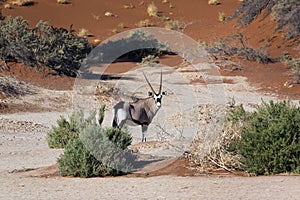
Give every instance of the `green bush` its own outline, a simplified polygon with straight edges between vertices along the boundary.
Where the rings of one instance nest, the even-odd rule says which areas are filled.
[[[289,172],[300,173],[300,108],[287,101],[275,103],[272,101],[269,103],[264,103],[258,107],[256,111],[250,114],[246,119],[246,123],[241,132],[241,139],[231,144],[228,149],[235,153],[239,153],[242,157],[242,162],[245,166],[245,170],[256,175],[269,174],[275,174],[285,172]]]
[[[66,145],[73,140],[78,138],[79,136],[80,128],[84,126],[89,123],[96,123],[96,119],[95,117],[96,113],[95,111],[90,113],[89,117],[85,119],[83,111],[77,111],[72,113],[68,120],[66,120],[62,115],[57,121],[57,126],[52,126],[52,128],[47,134],[47,142],[49,147],[52,148],[65,148]],[[102,105],[99,109],[98,120],[98,124],[101,125],[103,121],[104,117],[105,105]]]
[[[80,138],[74,140],[67,145],[63,154],[59,158],[58,160],[60,172],[62,176],[72,176],[87,177],[102,176],[113,175],[111,176],[121,175],[132,170],[133,166],[132,162],[135,158],[130,152],[126,150],[127,146],[131,144],[131,137],[128,133],[118,129],[103,129],[95,123],[90,123],[81,129],[80,134]],[[110,138],[109,137],[112,133],[118,136]]]
[[[62,176],[73,176],[88,177],[112,175],[114,176],[122,174],[131,170],[133,166],[132,162],[134,161],[135,157],[126,149],[131,143],[132,139],[128,132],[115,128],[102,129],[101,125],[104,115],[104,110],[105,106],[100,106],[98,124],[96,121],[96,112],[91,112],[89,116],[85,119],[82,111],[73,113],[70,117],[69,121],[62,117],[58,121],[58,126],[53,128],[48,134],[47,140],[50,147],[64,147],[65,149],[64,153],[59,157],[58,161],[60,172]]]
[[[68,122],[62,115],[57,121],[57,126],[53,126],[51,130],[47,133],[47,142],[49,147],[52,148],[65,148],[67,144],[75,139],[79,138],[79,125],[78,121],[83,119],[83,112],[74,112],[70,117]]]
[[[78,138],[67,144],[64,153],[60,156],[58,160],[60,173],[63,176],[87,177],[100,176],[104,176],[112,173],[109,167],[107,167],[100,162],[92,155],[90,153],[85,147],[81,140]]]
[[[74,31],[61,28],[55,28],[44,22],[39,22],[34,29],[28,29],[28,22],[21,17],[11,18],[13,17],[6,17],[5,19],[0,21],[0,58],[5,61],[12,61],[21,62],[27,65],[39,68],[39,66],[46,66],[54,70],[59,74],[65,74],[69,76],[76,76],[78,70],[83,60],[91,50],[91,47],[86,39],[78,37],[74,34]]]
[[[128,134],[126,129],[125,132],[120,130],[119,128],[108,128],[110,129],[106,129],[103,133],[105,136],[119,148],[124,150],[125,149],[130,145],[132,141],[132,137]]]

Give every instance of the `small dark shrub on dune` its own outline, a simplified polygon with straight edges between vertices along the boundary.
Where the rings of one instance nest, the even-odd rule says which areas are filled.
[[[246,26],[250,24],[254,20],[264,11],[264,17],[268,16],[271,12],[274,20],[278,23],[276,29],[279,30],[284,29],[288,29],[285,33],[286,39],[290,39],[297,38],[300,32],[300,0],[244,0],[241,4],[237,11],[230,17],[226,20],[230,20],[234,18],[238,18],[238,22],[243,25]]]
[[[284,63],[284,64],[292,69],[294,73],[294,78],[293,83],[298,84],[300,84],[300,57],[294,58],[287,52],[284,52],[282,56],[280,57],[280,61]],[[299,53],[300,55],[300,52]]]
[[[109,63],[114,62],[117,60],[127,59],[134,62],[141,62],[144,57],[151,55],[155,57],[158,57],[164,54],[172,54],[172,53],[168,45],[162,43],[156,39],[154,35],[148,33],[142,30],[137,30],[130,33],[127,37],[119,39],[115,41],[109,41],[94,48],[92,52],[90,53],[86,64],[91,66],[95,64],[104,63]]]
[[[210,45],[206,45],[205,48],[209,53],[226,57],[230,56],[234,56],[245,60],[254,61],[256,62],[265,64],[274,62],[277,60],[272,58],[265,53],[263,49],[259,48],[260,49],[254,49],[250,47],[243,46],[243,45],[239,47],[237,46],[231,46],[225,41],[220,41]]]

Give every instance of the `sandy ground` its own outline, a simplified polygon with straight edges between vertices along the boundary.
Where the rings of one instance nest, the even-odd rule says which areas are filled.
[[[1,191],[0,198],[3,199],[299,199],[299,195],[298,191],[300,186],[300,177],[291,176],[261,177],[228,177],[224,176],[202,177],[181,177],[165,176],[146,178],[93,178],[89,179],[71,178],[44,178],[24,177],[17,174],[2,174],[0,175],[1,181]]]
[[[163,158],[162,162],[152,162],[136,172],[131,176],[121,177],[95,178],[86,179],[80,178],[63,178],[58,175],[57,169],[54,165],[62,150],[49,149],[46,142],[46,133],[61,115],[66,116],[71,113],[69,108],[61,112],[54,111],[48,112],[32,112],[5,114],[0,116],[1,123],[0,134],[0,188],[1,192],[0,199],[111,199],[234,199],[299,199],[298,189],[300,185],[300,176],[241,177],[230,174],[199,174],[195,173],[191,176],[177,176],[175,172],[167,172],[159,176],[153,176],[147,177],[149,173],[160,170],[171,163],[182,154],[185,149],[181,149],[178,154],[166,144],[174,144],[174,140],[158,137],[155,125],[159,125],[162,120],[155,120],[149,130],[149,142],[143,144],[139,143],[140,139],[139,128],[130,130],[134,137],[133,147],[138,149],[144,155],[143,159],[148,160],[155,158]],[[243,103],[249,109],[260,102],[261,98],[268,99],[278,99],[274,96],[267,96],[258,92],[246,82],[244,77],[226,77],[235,80],[228,84],[222,84],[226,97],[234,96],[238,103]],[[48,97],[56,94],[56,109],[72,104],[66,100],[65,96],[70,95],[70,91],[52,91],[34,86],[35,94],[22,96],[11,101],[22,101],[34,104],[36,99],[40,99],[39,107],[48,108],[52,106],[53,99]],[[162,117],[169,120],[167,124],[172,128],[177,120],[171,117],[177,114],[172,111],[171,103],[163,103],[164,110],[159,111],[162,115],[157,117]],[[176,84],[169,83],[164,86],[170,90],[175,92],[166,97],[165,102],[181,98],[185,90],[180,83],[182,89],[176,88]],[[195,84],[190,88],[196,95],[203,94],[207,91],[206,84]],[[182,79],[193,79],[195,72],[187,72],[183,74]],[[164,72],[164,80],[174,80],[171,73]],[[193,112],[187,107],[181,114],[186,117]],[[199,119],[194,120],[187,117],[188,123],[198,123]],[[125,75],[133,77],[137,72],[131,71]],[[111,115],[107,114],[105,123],[109,124]],[[149,79],[155,81],[157,77],[149,76]],[[136,91],[135,95],[141,94],[141,89]],[[165,126],[168,132],[175,131]],[[123,85],[129,85],[124,80]],[[208,100],[203,99],[203,105]],[[150,71],[146,72],[150,74],[155,74]],[[183,70],[178,67],[177,71]],[[140,174],[138,178],[135,174]],[[155,68],[149,69],[155,71]]]

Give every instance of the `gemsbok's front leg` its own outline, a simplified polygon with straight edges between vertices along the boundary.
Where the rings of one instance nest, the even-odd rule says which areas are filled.
[[[146,135],[148,127],[148,125],[142,125],[142,142],[146,142]]]

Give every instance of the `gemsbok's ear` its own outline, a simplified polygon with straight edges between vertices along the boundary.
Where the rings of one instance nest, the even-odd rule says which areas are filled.
[[[165,95],[167,95],[167,91],[163,91],[162,93],[163,97]]]
[[[148,96],[153,96],[153,93],[149,91],[148,94]]]

